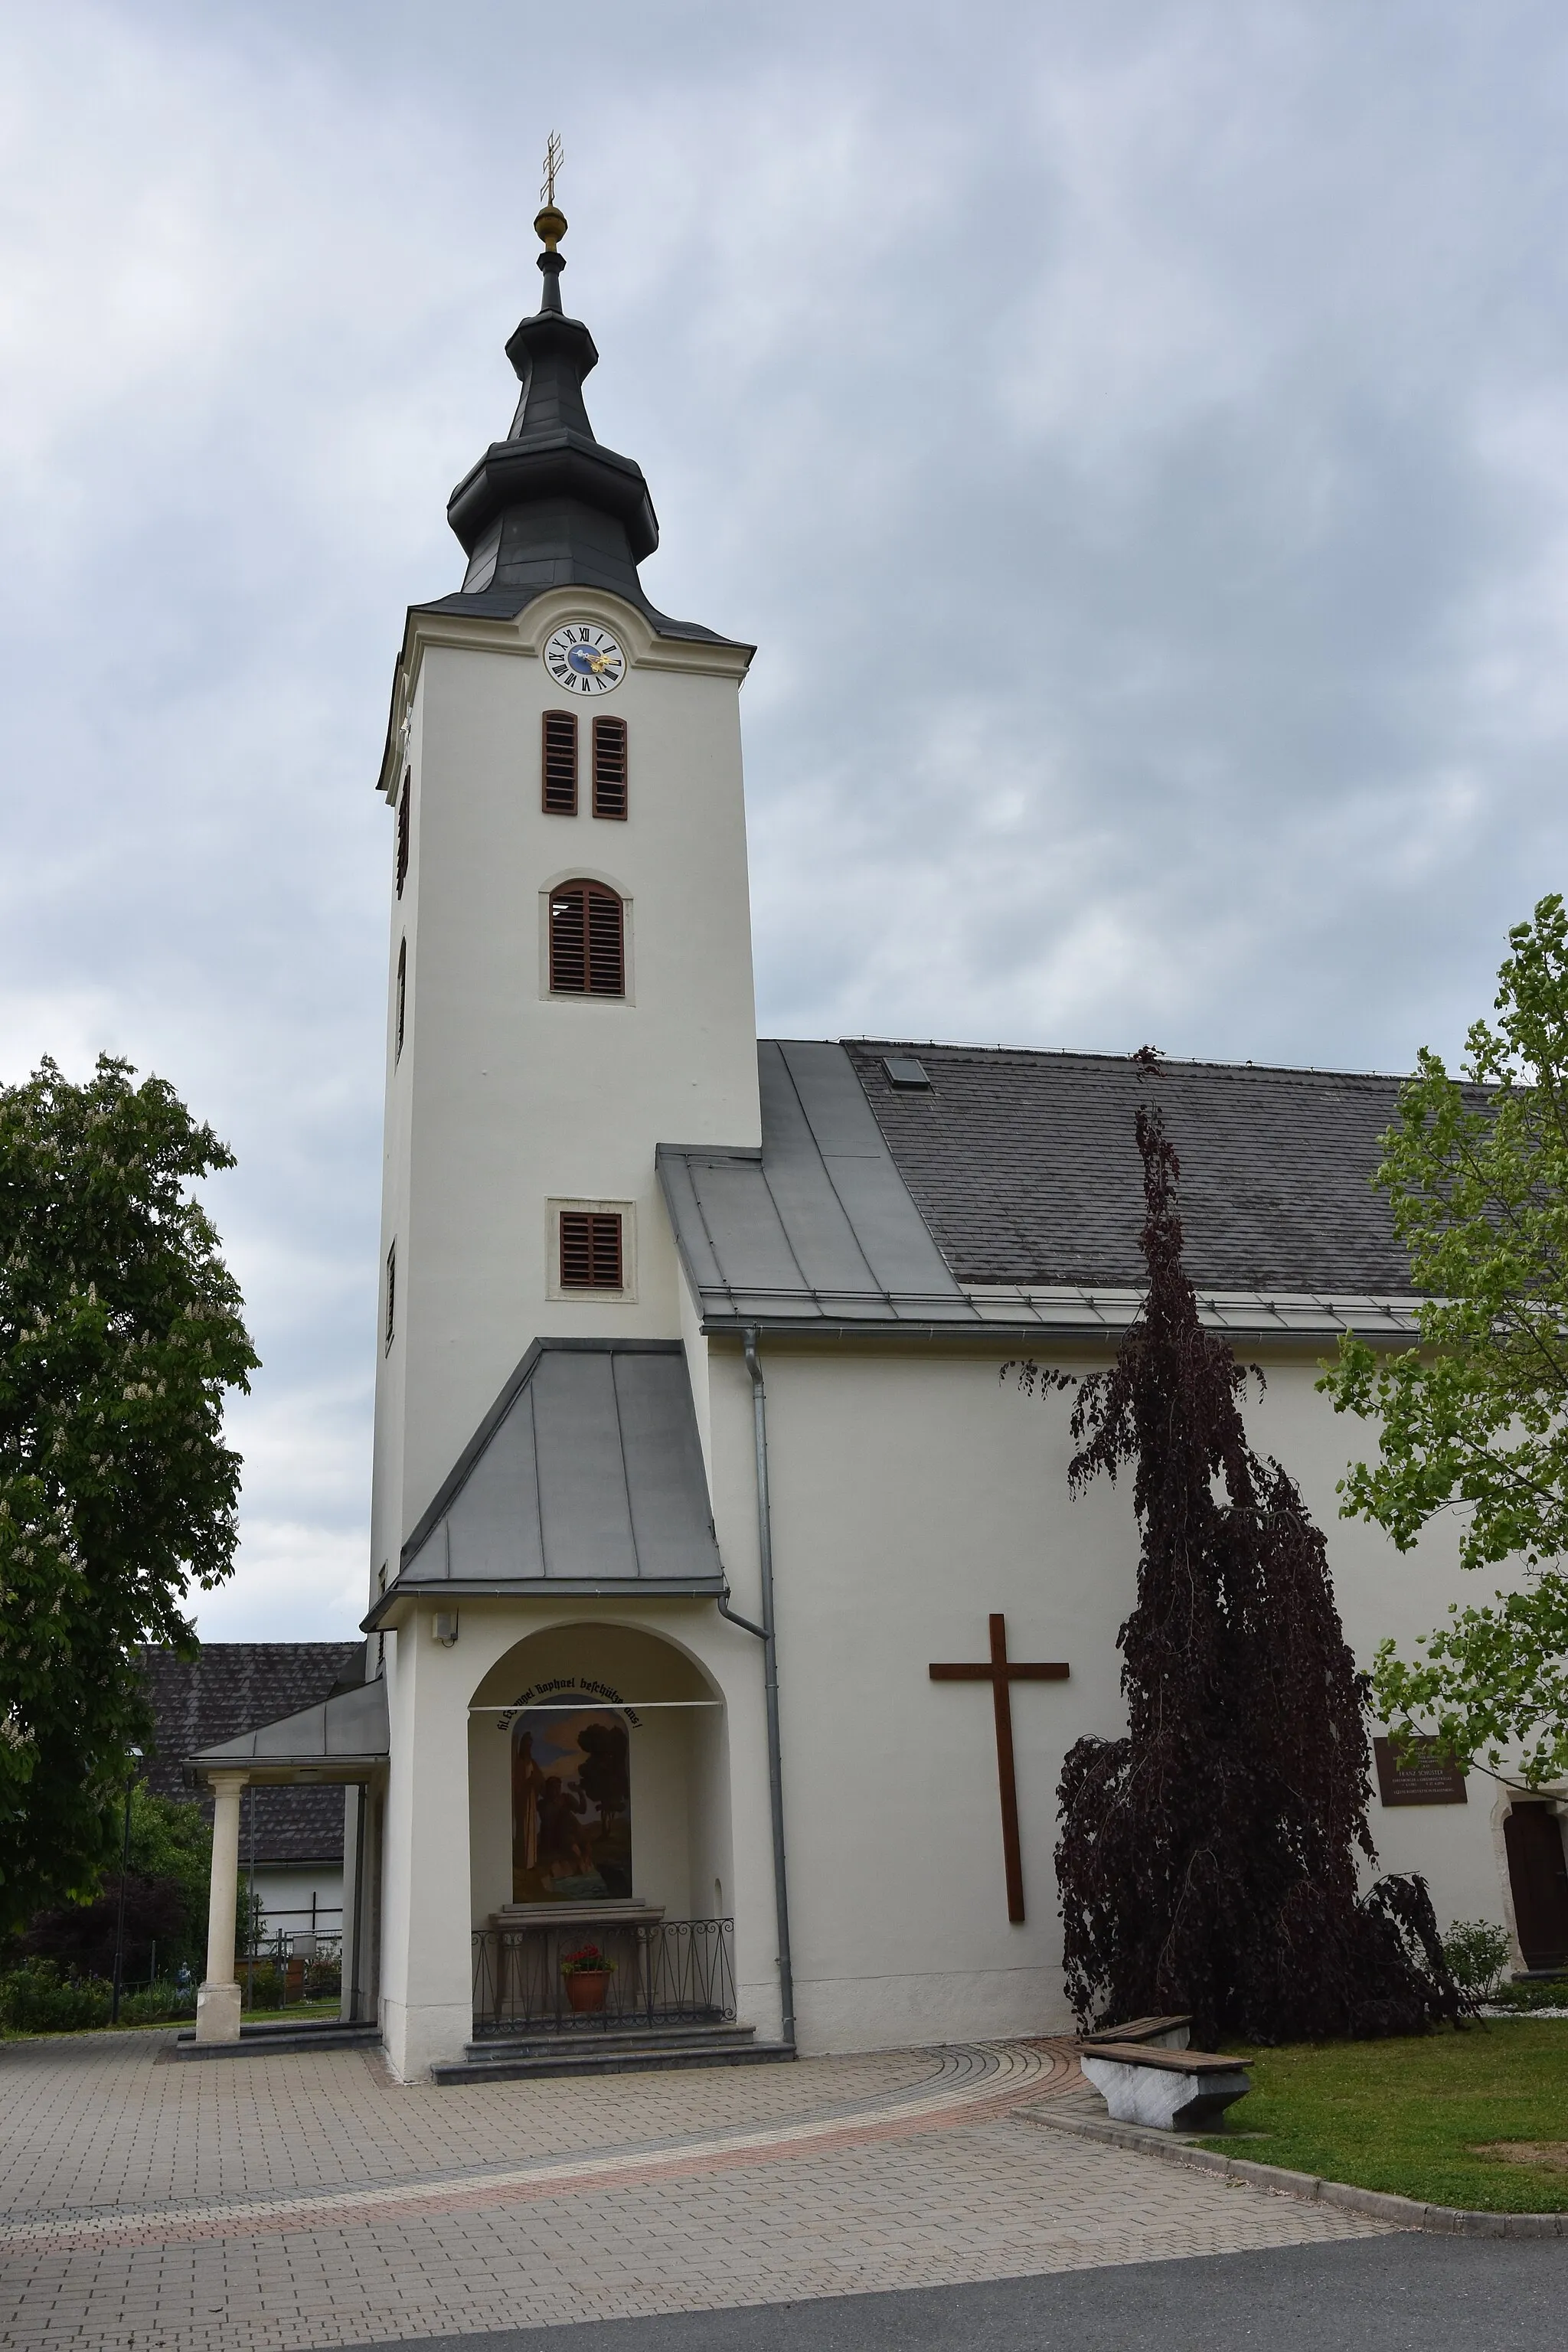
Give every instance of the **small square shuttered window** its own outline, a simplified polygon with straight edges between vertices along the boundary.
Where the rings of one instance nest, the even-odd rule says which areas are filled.
[[[578,755],[577,714],[569,710],[546,710],[542,715],[542,804],[545,813],[575,815],[578,803]]]
[[[549,956],[551,992],[619,997],[625,994],[624,905],[617,894],[605,886],[580,878],[561,886],[551,894],[549,904]]]
[[[624,1287],[623,1268],[622,1218],[618,1213],[562,1211],[559,1220],[560,1236],[559,1280],[562,1289],[620,1290]]]
[[[616,718],[595,717],[593,725],[593,814],[599,819],[625,820],[627,814],[628,796],[628,755],[626,721]]]

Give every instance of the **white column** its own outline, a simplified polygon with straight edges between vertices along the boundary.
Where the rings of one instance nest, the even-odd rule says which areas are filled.
[[[243,1770],[212,1772],[208,1777],[215,1792],[206,1974],[197,1996],[195,2038],[198,2042],[237,2042],[240,2037],[241,1994],[235,1966],[236,1914],[237,1895],[240,1796],[249,1776]]]
[[[395,2075],[405,2082],[422,2079],[434,2062],[460,2058],[473,2033],[468,1764],[468,1701],[479,1670],[510,1643],[499,1622],[491,1622],[482,1648],[470,1634],[450,1649],[432,1638],[429,1615],[423,1611],[398,1633],[390,1689],[391,1762],[384,1821],[382,2022],[388,2060]]]

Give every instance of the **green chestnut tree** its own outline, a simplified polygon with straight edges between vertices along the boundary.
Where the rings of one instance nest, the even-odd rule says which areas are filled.
[[[223,1440],[223,1397],[257,1368],[237,1292],[193,1187],[233,1157],[164,1082],[103,1056],[89,1080],[76,1086],[48,1059],[25,1083],[0,1089],[0,1929],[12,1927],[47,1904],[89,1896],[117,1852],[113,1834],[132,1748],[150,1729],[133,1652],[143,1643],[190,1651],[195,1634],[181,1606],[192,1584],[211,1589],[233,1571],[240,1460]]]
[[[1568,912],[1555,893],[1510,932],[1491,1019],[1471,1026],[1458,1077],[1427,1049],[1405,1086],[1373,1180],[1386,1193],[1423,1301],[1417,1311],[1419,1345],[1388,1356],[1349,1336],[1321,1382],[1337,1408],[1379,1421],[1377,1456],[1355,1465],[1342,1486],[1342,1512],[1378,1523],[1404,1550],[1438,1512],[1458,1514],[1463,1565],[1481,1570],[1521,1558],[1529,1572],[1523,1587],[1476,1606],[1452,1606],[1447,1621],[1403,1658],[1389,1642],[1379,1652],[1372,1678],[1378,1709],[1402,1736],[1433,1730],[1449,1754],[1500,1764],[1510,1748],[1522,1756],[1522,1777],[1534,1786],[1568,1772]]]

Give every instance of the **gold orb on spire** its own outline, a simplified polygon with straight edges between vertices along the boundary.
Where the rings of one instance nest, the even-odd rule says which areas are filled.
[[[569,225],[555,203],[556,177],[563,163],[563,146],[559,133],[552,130],[549,135],[544,161],[544,181],[540,192],[542,207],[534,221],[535,230],[549,253],[554,253]]]

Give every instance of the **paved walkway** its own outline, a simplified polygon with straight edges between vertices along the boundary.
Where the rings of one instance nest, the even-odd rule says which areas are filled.
[[[1076,2087],[1077,2067],[1059,2043],[908,2052],[774,2066],[449,2088],[392,2084],[378,2062],[355,2053],[284,2053],[171,2065],[164,2036],[129,2035],[7,2046],[0,2059],[0,2345],[117,2352],[270,2352],[634,2315],[763,2305],[1379,2235],[1375,2225],[1021,2125],[1019,2110]]]

